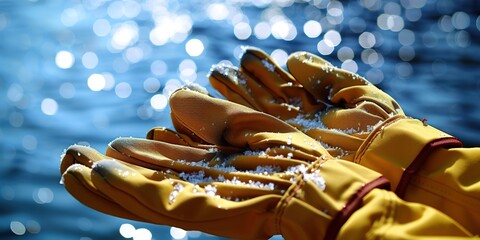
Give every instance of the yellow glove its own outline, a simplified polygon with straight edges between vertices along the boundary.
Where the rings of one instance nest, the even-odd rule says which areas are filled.
[[[440,236],[471,236],[463,228],[442,213],[423,205],[403,202],[391,192],[378,189],[388,187],[388,181],[377,173],[352,162],[333,159],[319,143],[291,126],[269,115],[235,104],[190,91],[180,90],[173,94],[170,103],[177,132],[161,128],[152,129],[147,136],[152,139],[119,138],[109,144],[106,155],[101,154],[89,147],[73,146],[68,149],[62,160],[61,169],[66,189],[82,203],[99,211],[124,218],[197,230],[227,237],[243,239],[265,239],[275,234],[282,234],[285,239],[362,239],[367,237],[387,239],[415,239],[436,238]]]
[[[362,198],[375,188],[388,186],[388,181],[377,173],[354,163],[341,160],[330,161],[331,157],[319,143],[291,126],[276,118],[243,106],[187,90],[181,90],[174,93],[170,101],[174,120],[178,133],[160,128],[149,133],[157,140],[129,138],[120,138],[110,143],[105,156],[88,147],[74,146],[70,147],[63,158],[61,168],[66,189],[81,202],[97,210],[116,216],[159,224],[173,225],[186,229],[194,229],[222,236],[245,239],[267,238],[280,233],[287,239],[334,239],[349,216],[362,206]]]
[[[418,120],[406,117],[397,103],[389,96],[358,75],[336,68],[321,58],[309,53],[301,52],[292,54],[287,61],[288,72],[281,69],[266,53],[254,48],[247,48],[239,68],[218,65],[212,68],[210,79],[212,85],[229,100],[236,102],[281,118],[312,137],[331,146],[345,150],[346,156],[330,151],[334,155],[367,167],[380,173],[390,180],[394,192],[405,200],[422,203],[440,210],[453,218],[475,234],[480,234],[478,223],[480,219],[480,179],[475,171],[480,165],[479,150],[459,149],[462,145],[459,140]]]
[[[242,57],[239,68],[222,65],[217,65],[212,68],[210,78],[211,85],[229,100],[278,117],[284,120],[314,138],[322,142],[334,156],[350,160],[373,128],[380,123],[395,115],[403,115],[401,108],[391,97],[371,84],[361,76],[334,67],[322,58],[307,52],[298,52],[291,55],[287,62],[288,72],[279,67],[272,58],[259,49],[248,47]]]

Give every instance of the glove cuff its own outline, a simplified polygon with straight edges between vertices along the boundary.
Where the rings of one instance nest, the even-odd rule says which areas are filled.
[[[432,152],[440,148],[462,147],[462,143],[456,138],[426,124],[425,122],[403,116],[395,116],[388,119],[370,133],[370,134],[360,147],[353,161],[378,172],[390,180],[393,192],[394,190],[400,198],[402,197],[409,183],[410,178],[421,168],[424,162]]]
[[[295,181],[285,193],[277,205],[275,213],[275,224],[276,232],[281,234],[286,239],[336,239],[341,228],[356,211],[363,206],[363,198],[372,190],[376,188],[389,189],[390,185],[388,180],[376,172],[348,161],[334,159],[325,161],[320,159],[310,165],[307,170],[297,176]],[[320,177],[323,181],[317,181],[315,176]]]

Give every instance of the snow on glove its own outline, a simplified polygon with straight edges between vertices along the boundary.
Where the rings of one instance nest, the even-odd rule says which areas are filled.
[[[478,178],[474,169],[478,169],[479,159],[474,150],[461,149],[462,144],[458,139],[431,126],[422,121],[406,117],[397,103],[389,96],[358,75],[334,67],[323,59],[310,53],[300,52],[292,54],[287,61],[288,72],[281,69],[266,53],[254,48],[247,48],[241,60],[240,68],[219,65],[213,67],[210,77],[211,84],[228,99],[261,111],[280,117],[312,137],[331,146],[346,150],[348,156],[339,156],[377,171],[390,180],[393,189],[401,198],[431,206],[447,214],[476,234],[480,233],[478,226],[480,212],[478,208],[480,201]]]
[[[172,94],[170,102],[172,114],[177,132],[160,128],[154,130],[148,135],[155,139],[119,138],[110,143],[105,156],[88,147],[73,146],[67,150],[61,165],[65,186],[70,193],[86,205],[105,213],[137,220],[198,230],[227,237],[246,239],[264,239],[276,234],[281,234],[287,239],[334,239],[343,225],[356,210],[362,207],[362,199],[374,188],[388,186],[388,181],[376,172],[351,162],[335,159],[315,140],[273,116],[233,103],[213,98],[188,90],[180,90]]]
[[[287,65],[289,72],[282,69],[269,55],[257,48],[247,47],[242,57],[239,68],[223,65],[217,65],[212,68],[210,75],[211,85],[229,100],[278,117],[286,121],[312,137],[326,144],[332,154],[336,156],[351,160],[355,152],[375,126],[394,115],[403,115],[403,112],[395,100],[360,76],[334,67],[328,62],[318,56],[305,52],[296,52],[288,58]]]

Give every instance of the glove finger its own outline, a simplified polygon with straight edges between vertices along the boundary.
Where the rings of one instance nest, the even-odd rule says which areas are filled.
[[[252,89],[261,89],[261,86],[249,86],[252,84],[259,84],[247,76],[245,75],[236,68],[232,66],[228,66],[223,64],[218,64],[213,66],[209,74],[209,78],[211,85],[230,101],[252,108],[259,111],[263,111],[262,103],[257,100],[271,99],[274,97],[265,90],[261,93],[262,99],[255,99],[252,94]]]
[[[317,143],[290,125],[270,115],[233,103],[224,100],[212,98],[202,94],[190,91],[180,90],[172,94],[170,101],[170,105],[172,110],[172,115],[184,127],[189,129],[207,142],[218,145],[231,145],[242,148],[248,147],[251,149],[264,148],[275,145],[277,146],[281,145],[290,146],[308,153],[313,151],[320,156],[326,153],[324,149]]]
[[[321,116],[322,121],[324,125],[328,128],[335,129],[344,132],[348,134],[362,132],[370,132],[373,128],[373,127],[381,122],[386,119],[360,109],[355,108],[353,109],[333,109],[329,111],[325,114]],[[355,122],[351,121],[351,119],[355,119]]]
[[[87,167],[91,168],[92,164],[99,160],[106,158],[94,150],[88,147],[79,145],[71,145],[65,152],[62,157],[60,168],[60,173],[63,174],[71,165],[76,164],[81,164]]]
[[[67,168],[62,176],[63,183],[67,191],[79,201],[85,205],[98,211],[111,215],[123,218],[139,221],[146,221],[142,218],[127,211],[121,206],[111,200],[94,186],[91,180],[91,169],[81,164],[75,164]]]
[[[347,87],[343,88],[337,92],[332,92],[331,101],[335,103],[342,103],[346,107],[354,108],[359,106],[357,105],[368,102],[375,106],[379,110],[375,110],[376,114],[379,111],[385,112],[388,114],[399,114],[404,115],[403,111],[397,102],[391,97],[387,94],[371,84],[366,85]],[[381,114],[378,116],[382,116],[385,114]]]
[[[96,173],[91,176],[96,187],[114,200],[120,205],[125,206],[132,212],[143,217],[152,223],[177,226],[186,229],[194,229],[223,236],[234,237],[246,236],[244,230],[237,232],[227,225],[248,223],[254,228],[261,226],[267,217],[267,206],[275,206],[281,195],[273,194],[238,202],[227,200],[218,195],[220,186],[210,184],[203,187],[186,182],[175,180],[152,181],[139,174],[125,177],[120,173],[133,170],[118,162],[105,160],[98,162],[92,170]],[[248,222],[247,218],[252,218],[252,212],[256,212],[255,217]],[[236,192],[232,188],[227,191]],[[226,188],[232,184],[225,184]],[[256,232],[251,234],[260,234]]]
[[[310,92],[316,99],[329,105],[333,102],[330,101],[332,94],[337,92],[341,89],[350,86],[363,85],[370,84],[364,78],[356,75],[336,68],[331,64],[322,58],[313,54],[306,52],[297,52],[290,55],[287,61],[287,67],[296,80],[300,82],[308,92]]]
[[[251,76],[231,67],[223,66],[217,66],[212,71],[210,75],[210,81],[213,87],[215,88],[230,101],[246,106],[250,107],[258,111],[264,112],[282,118],[290,118],[296,116],[301,110],[299,106],[286,102],[280,97],[275,96],[269,88],[265,86],[253,76]],[[292,103],[298,103],[301,101],[296,99]]]
[[[61,164],[61,171],[62,175],[71,165],[82,165],[88,168],[92,168],[98,161],[105,160],[119,160],[119,159],[104,155],[100,153],[94,149],[86,146],[75,145],[68,148],[62,159]],[[178,174],[174,171],[158,172],[147,168],[141,167],[135,163],[131,164],[127,162],[123,162],[123,164],[132,168],[136,171],[149,178],[153,180],[162,180],[166,178],[178,178]]]
[[[326,107],[324,104],[317,102],[313,96],[303,88],[302,84],[295,79],[291,74],[281,68],[271,56],[259,49],[250,47],[251,48],[247,48],[241,59],[241,71],[250,76],[257,81],[271,92],[276,99],[275,104],[287,105],[290,109],[300,108],[305,113],[314,113]]]
[[[172,130],[162,127],[156,127],[149,130],[149,131],[146,136],[146,139],[154,140],[159,141],[165,142],[173,144],[187,146],[197,145],[199,144],[193,141],[187,136],[183,136],[180,134]]]
[[[339,107],[345,107],[342,105],[355,106],[359,103],[365,101],[370,101],[378,105],[388,112],[401,112],[401,108],[390,96],[371,84],[364,78],[356,74],[335,67],[325,60],[320,57],[310,53],[304,52],[298,52],[291,55],[287,61],[287,66],[292,75],[313,95],[319,100],[329,104],[333,104]]]
[[[188,135],[176,132],[166,128],[161,127],[157,128],[154,128],[149,131],[146,138],[152,140],[169,143],[177,145],[194,147],[195,148],[204,149],[209,151],[213,151],[218,150],[223,152],[230,153],[238,152],[239,150],[238,148],[234,148],[227,146],[218,146],[207,143],[203,141],[199,142],[196,141]]]
[[[246,168],[237,165],[235,159],[244,155],[245,153],[230,155],[229,153],[208,151],[187,147],[183,150],[181,145],[176,149],[163,148],[166,146],[176,148],[160,142],[131,138],[118,138],[112,142],[107,150],[107,155],[113,158],[123,161],[125,165],[135,169],[147,177],[152,174],[143,172],[153,169],[165,172],[171,172],[170,178],[180,178],[187,173],[197,172],[201,172],[215,179],[221,176],[231,178],[236,178],[240,180],[253,180],[263,182],[268,181],[260,176],[252,176],[248,175],[251,171],[242,172],[242,170],[254,170],[254,173],[258,171],[264,173],[263,168],[275,165],[282,169],[304,163],[300,159],[304,161],[314,161],[318,158],[300,151],[283,148],[273,149],[269,149],[266,153],[277,158],[263,159],[259,158],[260,153],[254,153],[249,150],[247,154],[251,157],[257,157],[257,160],[250,160],[254,167]],[[290,154],[290,158],[294,157],[297,160],[289,159],[281,159],[279,156],[284,153],[287,155],[287,150]],[[196,152],[200,152],[196,159],[191,158]],[[189,159],[178,157],[182,155],[190,158]],[[268,173],[271,174],[275,173],[273,170]],[[142,166],[148,169],[146,169],[136,166]],[[168,155],[162,153],[164,150]],[[135,164],[133,166],[127,163]],[[267,161],[272,159],[275,161]],[[179,151],[175,153],[172,151]],[[160,179],[162,181],[165,177]]]
[[[117,138],[109,144],[106,151],[106,155],[129,163],[151,169],[160,170],[175,169],[183,164],[181,162],[198,162],[204,160],[213,160],[217,153],[217,150],[213,148],[209,149],[204,149],[182,145],[173,144],[166,142],[136,138]]]
[[[284,132],[295,131],[291,126],[280,121],[269,115],[259,112],[247,107],[220,99],[212,98],[200,93],[182,89],[173,93],[170,98],[170,104],[172,112],[172,117],[175,118],[178,124],[174,127],[186,128],[205,141],[217,145],[224,145],[228,143],[225,138],[228,134],[225,131],[235,127],[243,119],[247,120],[253,118],[257,122],[266,121],[261,125],[255,124],[248,126],[243,125],[236,127],[248,132],[243,132],[244,135],[250,132],[267,131]],[[245,147],[246,143],[233,144],[234,146]]]

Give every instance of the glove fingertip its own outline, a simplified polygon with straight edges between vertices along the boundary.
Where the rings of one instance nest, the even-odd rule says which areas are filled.
[[[92,170],[96,173],[97,173],[104,178],[115,177],[120,176],[124,177],[128,175],[133,172],[134,172],[134,170],[122,164],[115,160],[109,160],[105,159],[94,163],[92,166]]]

